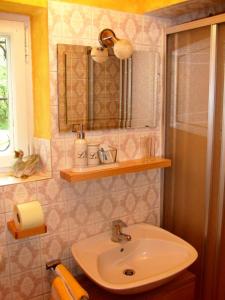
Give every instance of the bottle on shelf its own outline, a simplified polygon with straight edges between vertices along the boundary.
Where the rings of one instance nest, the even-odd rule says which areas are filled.
[[[85,133],[83,129],[83,124],[81,124],[80,129],[81,130],[77,132],[77,136],[75,142],[75,151],[74,164],[75,168],[82,168],[87,167],[88,163],[87,152],[88,148],[87,141],[85,138]]]

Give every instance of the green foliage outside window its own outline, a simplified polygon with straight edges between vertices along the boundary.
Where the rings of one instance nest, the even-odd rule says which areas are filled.
[[[8,129],[8,101],[3,100],[1,101],[0,102],[0,129]]]
[[[9,123],[9,115],[8,98],[7,79],[7,71],[6,66],[4,66],[0,65],[0,129],[8,129]],[[6,98],[8,99],[3,99]]]

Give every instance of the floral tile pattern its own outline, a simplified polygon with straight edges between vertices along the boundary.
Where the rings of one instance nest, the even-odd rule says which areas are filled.
[[[130,14],[121,14],[119,31],[118,36],[120,36],[123,38],[128,38],[131,42],[135,44],[142,43],[143,41],[143,17],[138,15]]]
[[[41,261],[40,244],[39,239],[31,239],[33,240],[24,241],[20,243],[14,244],[9,245],[8,249],[9,251],[10,269],[13,270],[13,274],[22,272],[27,271],[30,269],[30,265],[33,268],[41,266]]]
[[[8,300],[12,300],[11,283],[11,282],[9,277],[5,277],[0,279],[0,299]]]
[[[91,38],[94,40],[97,40],[100,31],[106,28],[112,28],[116,33],[119,28],[120,17],[120,13],[115,11],[103,9],[95,8],[93,8],[92,17],[92,34]]]
[[[144,26],[143,35],[144,43],[147,44],[152,44],[159,45],[157,46],[163,45],[164,31],[164,29],[160,21],[157,20],[157,18],[151,17],[152,18],[146,17],[144,19]]]
[[[33,143],[34,153],[39,155],[40,157],[41,162],[40,163],[40,171],[45,172],[50,172],[51,170],[51,156],[50,141],[46,139],[37,138],[33,138]]]
[[[5,214],[0,214],[0,245],[5,245],[6,243],[6,225]]]
[[[23,300],[28,300],[35,296],[42,294],[43,290],[42,279],[42,275],[41,268],[35,268],[37,269],[30,270],[27,272],[25,272],[14,275],[11,277],[12,281],[12,299]]]
[[[13,206],[18,203],[21,203],[36,200],[36,185],[37,184],[35,182],[20,184],[5,186],[4,189],[4,196],[5,208],[5,212],[9,212],[13,210]]]
[[[90,8],[86,6],[66,4],[64,5],[63,16],[63,21],[62,25],[63,31],[63,36],[66,37],[72,38],[75,36],[79,36],[80,39],[84,38],[86,39],[90,39],[91,35],[92,16]]]

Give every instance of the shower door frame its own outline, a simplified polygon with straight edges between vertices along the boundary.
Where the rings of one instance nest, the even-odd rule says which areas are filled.
[[[163,130],[163,154],[165,155],[166,123],[166,109],[167,87],[167,41],[169,35],[183,32],[203,27],[210,26],[210,51],[209,84],[208,107],[208,122],[207,145],[206,177],[206,195],[205,203],[206,201],[205,216],[205,243],[201,263],[203,272],[202,272],[200,280],[202,289],[207,292],[212,290],[212,295],[217,295],[217,288],[221,290],[221,288],[216,281],[219,270],[219,263],[220,259],[219,256],[221,241],[222,228],[225,227],[225,220],[223,224],[223,210],[225,215],[225,148],[225,77],[224,80],[224,88],[223,103],[222,107],[223,111],[223,120],[221,144],[221,155],[220,159],[221,164],[224,168],[221,168],[220,175],[218,207],[217,214],[218,218],[217,223],[216,241],[215,260],[215,266],[211,278],[212,280],[205,282],[204,279],[207,272],[207,267],[210,262],[206,254],[207,252],[207,242],[209,238],[208,235],[210,211],[209,209],[211,197],[211,190],[213,156],[213,151],[215,123],[216,88],[217,90],[216,81],[217,52],[218,30],[218,26],[221,22],[225,24],[225,13],[223,14],[186,23],[166,28],[164,46],[164,52],[165,54],[164,59],[163,108],[162,128]],[[162,192],[161,202],[161,206],[163,209],[163,200],[164,196]],[[164,180],[162,177],[162,185],[164,185]],[[163,215],[161,215],[161,222],[163,219]],[[203,300],[205,296],[203,292]]]

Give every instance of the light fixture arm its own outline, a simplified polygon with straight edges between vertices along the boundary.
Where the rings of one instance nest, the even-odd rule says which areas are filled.
[[[105,48],[112,48],[117,41],[119,40],[116,36],[114,32],[110,29],[105,29],[100,32],[99,37],[98,39],[101,46]]]

